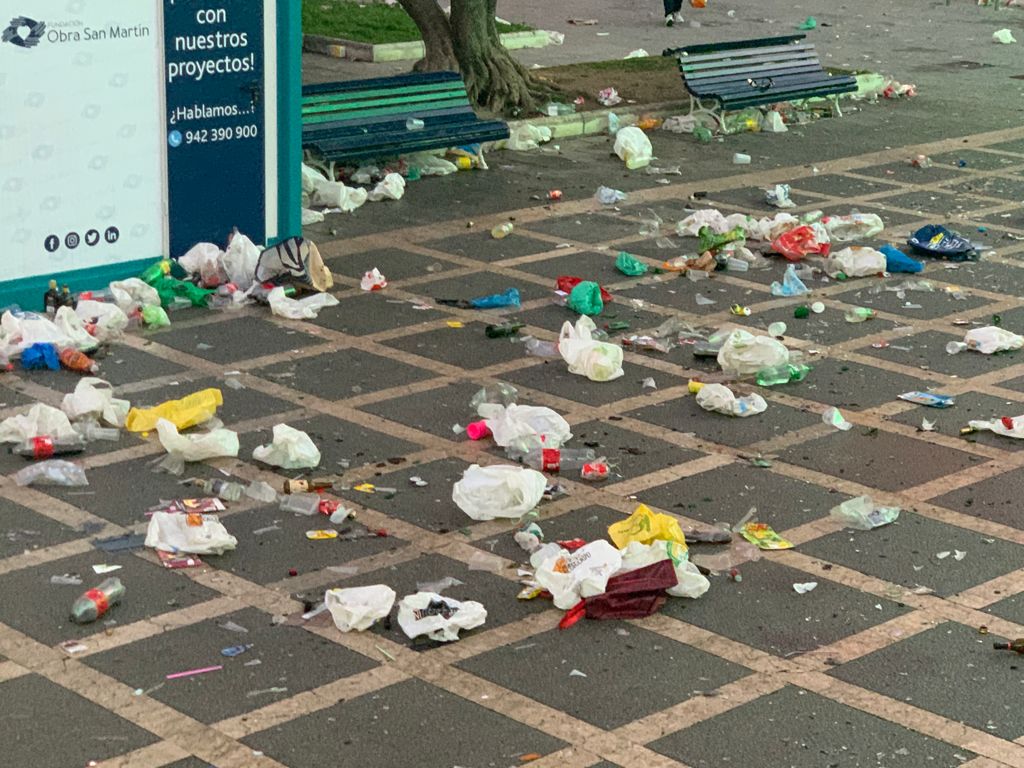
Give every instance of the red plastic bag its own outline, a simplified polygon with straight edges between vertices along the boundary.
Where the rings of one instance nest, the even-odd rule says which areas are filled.
[[[827,257],[830,251],[831,243],[819,243],[814,228],[804,225],[785,233],[772,242],[772,249],[790,261],[797,262],[809,255],[819,255]]]
[[[587,619],[626,619],[641,618],[651,615],[659,610],[666,600],[665,590],[677,585],[678,581],[672,561],[666,558],[653,564],[610,578],[605,593],[584,599]]]
[[[573,288],[584,280],[579,277],[562,275],[556,278],[556,289],[567,294],[572,292]],[[601,298],[604,303],[610,303],[613,299],[612,295],[607,292],[605,288],[601,285],[600,290]]]

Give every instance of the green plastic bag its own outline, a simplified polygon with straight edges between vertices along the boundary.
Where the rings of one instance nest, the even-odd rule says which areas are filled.
[[[190,301],[193,306],[202,307],[207,306],[207,299],[214,291],[200,288],[192,283],[165,276],[154,281],[152,285],[160,297],[162,307],[166,309],[174,303],[176,297],[182,297]]]
[[[145,325],[152,328],[165,327],[170,326],[170,321],[166,312],[162,307],[146,305],[141,308],[142,319]]]
[[[582,315],[593,316],[599,315],[603,310],[603,301],[601,297],[600,287],[598,283],[589,281],[582,281],[574,287],[568,298],[567,304],[570,309]]]
[[[699,249],[701,253],[708,251],[716,251],[729,243],[738,241],[745,242],[745,230],[739,226],[718,236],[710,227],[706,226],[700,229],[698,233],[699,239]]]
[[[627,252],[623,251],[619,253],[615,263],[616,268],[622,273],[628,276],[641,276],[647,273],[648,269],[648,265],[640,261]]]

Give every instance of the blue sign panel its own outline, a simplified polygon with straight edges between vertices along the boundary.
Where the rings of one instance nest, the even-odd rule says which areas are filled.
[[[166,103],[166,125],[170,256],[179,257],[201,240],[223,245],[234,226],[258,244],[266,240],[266,156],[264,78],[264,4],[245,0],[164,0]]]

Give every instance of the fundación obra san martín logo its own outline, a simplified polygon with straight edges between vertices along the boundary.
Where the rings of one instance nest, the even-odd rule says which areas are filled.
[[[46,23],[23,16],[19,16],[12,19],[9,25],[0,36],[2,42],[9,42],[20,47],[27,48],[35,47],[42,39],[46,29]]]

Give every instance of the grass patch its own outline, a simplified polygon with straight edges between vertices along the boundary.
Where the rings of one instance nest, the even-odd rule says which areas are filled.
[[[380,3],[360,4],[351,0],[302,0],[302,15],[303,31],[312,34],[372,44],[409,42],[422,39],[419,31],[412,19],[398,6],[390,6]],[[498,33],[532,31],[531,27],[521,24],[498,24]]]

